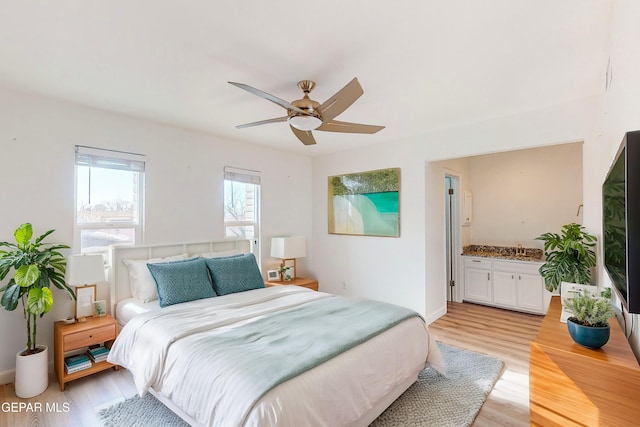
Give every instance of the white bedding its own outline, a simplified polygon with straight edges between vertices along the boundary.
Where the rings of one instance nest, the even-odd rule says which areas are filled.
[[[120,326],[122,327],[137,315],[148,312],[160,310],[159,300],[150,301],[145,303],[136,298],[128,298],[121,301],[116,305],[116,318]]]
[[[132,371],[140,396],[152,387],[200,424],[210,426],[238,425],[238,419],[245,419],[244,425],[256,426],[283,425],[333,426],[353,425],[400,383],[416,378],[419,371],[429,364],[443,372],[444,367],[437,347],[429,335],[422,319],[415,317],[407,320],[364,343],[274,388],[260,399],[246,415],[238,414],[235,407],[216,408],[214,403],[220,390],[213,389],[207,375],[202,375],[203,367],[193,368],[199,361],[189,361],[189,349],[197,344],[197,336],[204,334],[215,334],[259,319],[263,315],[283,308],[292,307],[314,299],[331,297],[329,295],[294,286],[266,288],[181,304],[140,315],[131,319],[123,329],[109,355],[109,361],[124,366]],[[232,399],[242,405],[243,393],[239,392]],[[214,316],[204,314],[207,307],[216,307]],[[192,329],[196,328],[202,332],[194,335]]]

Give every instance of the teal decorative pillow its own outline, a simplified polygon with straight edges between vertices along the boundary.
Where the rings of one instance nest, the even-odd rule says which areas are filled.
[[[213,287],[217,295],[223,295],[265,287],[263,279],[258,267],[255,256],[251,253],[245,255],[220,258],[215,258],[205,259],[206,264],[213,280]]]
[[[156,283],[159,302],[161,308],[175,304],[216,296],[208,276],[207,266],[204,259],[200,258],[179,261],[162,263],[154,263],[146,264]]]

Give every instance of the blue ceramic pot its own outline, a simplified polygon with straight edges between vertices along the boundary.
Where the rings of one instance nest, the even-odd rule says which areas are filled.
[[[568,330],[573,340],[578,344],[584,347],[592,349],[597,349],[606,344],[610,336],[610,326],[602,327],[590,327],[575,323],[570,318],[567,322]]]

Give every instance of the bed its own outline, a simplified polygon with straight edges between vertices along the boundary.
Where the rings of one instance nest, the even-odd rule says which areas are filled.
[[[150,260],[154,263],[200,264],[202,259],[215,267],[209,271],[214,283],[222,283],[217,268],[252,257],[249,242],[244,240],[165,245],[113,246],[110,250],[110,305],[121,327],[120,333],[110,353],[109,360],[130,370],[140,395],[150,392],[192,426],[294,426],[367,426],[416,380],[419,372],[428,365],[444,373],[442,358],[422,319],[403,308],[373,301],[349,299],[294,286],[263,287],[258,286],[237,292],[214,286],[219,295],[159,307],[168,300],[159,286],[157,301],[133,287],[130,273]]]

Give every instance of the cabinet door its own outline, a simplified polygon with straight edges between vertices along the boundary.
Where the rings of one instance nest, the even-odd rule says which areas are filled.
[[[465,299],[472,301],[483,302],[492,302],[491,283],[491,274],[490,270],[470,268],[465,268]]]
[[[512,272],[494,271],[493,274],[493,300],[494,304],[503,306],[514,307],[517,305],[516,290],[516,273]]]
[[[538,274],[531,274],[517,273],[517,293],[518,305],[520,308],[540,313],[544,313],[543,302],[543,296],[544,290],[542,277]]]

